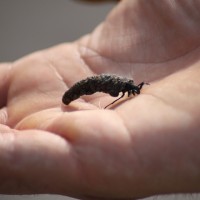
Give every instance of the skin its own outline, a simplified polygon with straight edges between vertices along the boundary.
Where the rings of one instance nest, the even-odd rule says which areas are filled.
[[[0,68],[0,179],[0,192],[6,194],[23,194],[42,193],[61,194],[86,199],[135,199],[160,194],[200,192],[200,126],[200,51],[199,47],[200,43],[200,2],[195,0],[166,0],[161,2],[156,0],[149,0],[147,4],[145,0],[125,0],[120,2],[104,21],[90,34],[72,43],[62,44],[49,49],[37,52],[11,63],[1,63]],[[106,110],[101,108],[115,100],[111,96],[101,93],[82,97],[66,106],[62,104],[61,99],[64,92],[77,81],[92,75],[97,75],[103,73],[114,73],[133,78],[137,84],[143,81],[152,83],[143,87],[141,94],[135,97],[124,98]]]

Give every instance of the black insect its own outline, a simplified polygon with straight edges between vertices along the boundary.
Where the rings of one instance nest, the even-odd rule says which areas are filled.
[[[102,92],[107,93],[114,97],[118,96],[121,91],[122,95],[117,99],[105,107],[106,108],[120,99],[124,96],[126,92],[128,92],[128,96],[137,94],[140,94],[140,90],[141,90],[144,84],[148,84],[149,83],[142,82],[138,85],[134,85],[134,81],[132,79],[128,79],[126,78],[113,75],[101,74],[103,75],[100,75],[89,77],[80,81],[76,83],[68,90],[64,93],[62,100],[63,103],[67,105],[72,101],[78,99],[80,96],[85,95],[90,95],[97,92]]]

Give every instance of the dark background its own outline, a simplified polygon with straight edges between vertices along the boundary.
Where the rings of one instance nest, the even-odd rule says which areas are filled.
[[[95,3],[92,1],[64,0],[19,0],[15,1],[11,0],[0,0],[0,62],[6,62],[13,61],[29,53],[55,45],[59,43],[72,41],[90,32],[102,21],[117,2],[115,1],[104,1],[104,3]],[[73,200],[71,198],[55,195],[22,195],[24,196],[16,195],[12,196],[6,195],[0,195],[0,200]],[[145,200],[200,200],[200,195],[170,195],[172,196],[167,196],[146,198]]]

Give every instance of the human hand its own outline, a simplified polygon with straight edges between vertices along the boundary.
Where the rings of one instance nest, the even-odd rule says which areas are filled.
[[[200,113],[198,108],[200,103],[199,58],[199,15],[197,2],[175,1],[173,5],[168,1],[162,2],[151,0],[148,4],[144,1],[135,1],[127,0],[120,3],[105,21],[91,34],[71,44],[63,44],[47,50],[35,53],[10,64],[1,64],[0,69],[0,123],[1,138],[0,143],[0,193],[54,193],[83,198],[96,198],[121,199],[143,197],[157,194],[183,192],[199,192],[199,176],[200,158],[198,154],[199,150],[199,125]],[[84,96],[67,106],[61,104],[61,99],[65,90],[81,79],[93,75],[103,73],[114,73],[133,78],[137,84],[142,81],[151,82],[150,86],[143,87],[141,95],[131,98],[125,98],[120,102],[105,110],[101,108],[113,101],[113,97],[100,93],[89,96]]]

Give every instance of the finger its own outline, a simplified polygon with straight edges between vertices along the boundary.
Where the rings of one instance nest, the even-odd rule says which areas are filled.
[[[1,64],[0,65],[0,108],[4,107],[6,104],[8,92],[9,82],[9,76],[10,72],[9,74],[11,68],[11,64],[9,63],[3,63]]]
[[[24,193],[65,193],[72,193],[68,187],[69,185],[74,186],[73,180],[78,180],[77,173],[74,172],[76,164],[72,156],[71,148],[68,142],[59,136],[43,131],[36,131],[32,130],[22,131],[18,131],[10,129],[0,126],[0,192],[8,194]]]

